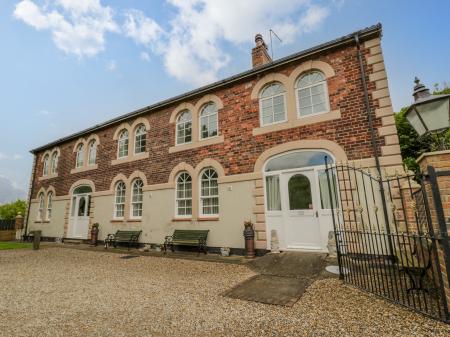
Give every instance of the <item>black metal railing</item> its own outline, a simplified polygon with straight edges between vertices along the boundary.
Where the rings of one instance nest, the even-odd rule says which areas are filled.
[[[346,282],[365,290],[427,315],[446,321],[450,320],[443,280],[438,254],[438,246],[441,239],[440,232],[433,227],[430,203],[432,196],[426,192],[431,190],[429,183],[423,176],[384,172],[382,177],[375,171],[356,167],[349,164],[337,164],[329,165],[326,161],[326,169],[330,200],[336,185],[337,189],[335,198],[338,202],[338,208],[332,210],[338,257],[341,278]]]
[[[4,231],[13,230],[15,229],[15,220],[10,220],[0,219],[0,231]]]

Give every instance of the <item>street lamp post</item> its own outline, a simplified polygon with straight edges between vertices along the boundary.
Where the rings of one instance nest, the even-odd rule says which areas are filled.
[[[405,114],[405,116],[408,121],[420,136],[432,133],[438,133],[447,129],[450,128],[450,94],[442,95],[432,95],[427,87],[419,82],[421,81],[416,76],[413,96],[415,100],[413,104],[408,109]],[[444,141],[441,146],[445,147]]]

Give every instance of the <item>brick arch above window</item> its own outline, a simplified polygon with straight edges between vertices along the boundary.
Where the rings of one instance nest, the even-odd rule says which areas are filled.
[[[95,140],[97,145],[101,144],[100,143],[100,139],[98,135],[96,134],[92,134],[87,138],[86,143],[88,146],[89,144],[92,140]]]
[[[272,156],[293,150],[302,150],[313,149],[318,150],[323,149],[328,151],[334,155],[336,161],[347,161],[347,156],[345,151],[340,145],[335,142],[328,140],[300,140],[281,144],[268,149],[261,154],[256,161],[254,167],[254,172],[257,173],[262,172],[263,167],[266,161]]]
[[[129,176],[128,181],[129,185],[131,186],[132,183],[137,179],[141,179],[143,182],[145,188],[148,184],[147,183],[147,178],[145,174],[141,171],[135,171]]]
[[[116,175],[111,182],[110,187],[110,192],[113,193],[114,193],[116,185],[119,181],[123,181],[128,189],[128,183],[127,185],[128,180],[126,176],[124,174],[120,173]]]
[[[195,108],[195,107],[193,104],[184,102],[184,103],[179,104],[172,112],[170,118],[169,123],[176,123],[176,122],[178,118],[179,114],[185,110],[189,110],[193,115]]]
[[[72,195],[74,190],[78,187],[84,185],[88,186],[92,189],[92,193],[94,193],[96,191],[94,182],[92,180],[86,179],[82,179],[77,181],[72,184],[69,190],[69,194],[70,196]]]
[[[169,175],[168,183],[174,183],[177,177],[180,172],[185,171],[189,173],[192,176],[196,174],[196,172],[195,170],[191,165],[184,162],[181,162],[174,167]]]
[[[219,177],[219,178],[225,176],[225,172],[222,166],[219,162],[215,160],[210,158],[206,158],[201,161],[195,168],[195,176],[199,176],[201,172],[207,168],[213,168],[217,173]]]
[[[119,136],[122,130],[126,129],[128,132],[129,136],[133,135],[132,134],[132,129],[130,124],[125,122],[123,123],[122,123],[117,127],[113,136],[113,140],[118,140]]]
[[[289,86],[289,80],[288,76],[285,75],[280,73],[271,73],[266,75],[259,80],[257,82],[254,86],[252,91],[251,94],[251,99],[258,99],[261,91],[265,88],[265,87],[273,82],[278,82],[284,85],[286,92],[287,93],[291,91],[291,89]]]
[[[289,87],[293,89],[295,86],[298,79],[301,75],[310,71],[317,70],[323,73],[326,79],[336,76],[334,69],[327,63],[323,61],[307,61],[302,63],[298,66],[290,73],[289,78]]]
[[[145,125],[146,129],[146,131],[149,131],[150,127],[150,124],[148,119],[143,117],[139,117],[132,123],[131,127],[130,127],[133,132],[133,135],[136,130],[137,127],[141,124]]]

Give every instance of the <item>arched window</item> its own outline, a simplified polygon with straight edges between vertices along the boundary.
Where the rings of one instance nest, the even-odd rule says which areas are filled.
[[[201,215],[219,215],[219,203],[218,180],[218,176],[215,170],[209,168],[204,170],[201,176],[200,195]]]
[[[323,73],[318,71],[312,71],[306,74],[305,74],[299,78],[296,85],[296,89],[298,112],[299,117],[305,117],[311,115],[328,112],[330,109],[326,79]]]
[[[43,162],[43,176],[44,176],[48,175],[49,165],[49,156],[47,153],[44,157]]]
[[[129,141],[128,134],[128,130],[125,129],[120,132],[118,142],[118,158],[122,158],[128,156],[128,145]]]
[[[46,220],[50,220],[52,215],[52,208],[53,192],[49,192],[47,196],[47,207]]]
[[[56,152],[53,152],[51,160],[51,172],[52,174],[56,174],[57,173],[58,157],[58,152],[54,151]]]
[[[43,219],[44,211],[44,194],[42,191],[39,195],[39,205],[37,217],[38,220],[42,220]]]
[[[176,182],[176,215],[181,217],[186,216],[192,216],[192,178],[187,172],[183,172],[178,175]]]
[[[260,117],[261,125],[263,126],[285,121],[286,120],[285,97],[285,91],[284,87],[281,83],[277,82],[273,82],[265,87],[261,92],[260,97]]]
[[[143,190],[142,190],[144,185],[142,180],[140,179],[135,179],[132,185],[132,202],[131,200],[132,216],[134,218],[138,218],[142,217],[143,203]]]
[[[135,147],[134,151],[136,155],[137,154],[142,153],[146,151],[146,128],[144,124],[139,124],[137,128],[136,127],[135,140]]]
[[[269,160],[265,166],[265,172],[270,172],[290,169],[325,165],[325,157],[327,157],[328,163],[333,163],[334,159],[328,153],[321,151],[311,150],[309,151],[299,151],[289,152],[278,156]]]
[[[126,186],[124,182],[123,181],[119,181],[116,186],[115,196],[115,200],[114,217],[117,218],[123,218],[125,213],[125,204]]]
[[[92,140],[89,142],[88,149],[88,165],[95,165],[96,161],[97,149],[97,145],[96,140]]]
[[[82,167],[84,164],[84,144],[79,144],[77,148],[76,157],[76,167]]]
[[[176,125],[176,144],[180,144],[189,143],[192,141],[192,115],[190,111],[188,110],[183,110],[178,117]]]
[[[204,139],[218,135],[218,110],[216,104],[212,102],[206,104],[201,111],[200,116],[200,139]]]

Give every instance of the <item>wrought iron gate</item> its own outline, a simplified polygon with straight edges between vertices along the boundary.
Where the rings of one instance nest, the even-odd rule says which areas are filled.
[[[357,167],[350,164],[330,164],[326,163],[326,172],[335,233],[340,274],[344,281],[362,289],[443,321],[450,321],[448,305],[445,295],[444,283],[438,255],[438,244],[442,238],[439,231],[434,228],[432,222],[435,215],[429,205],[433,202],[430,182],[422,176],[385,172],[381,178],[376,171]]]

